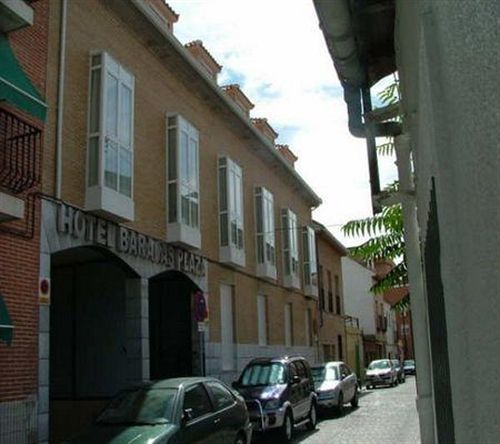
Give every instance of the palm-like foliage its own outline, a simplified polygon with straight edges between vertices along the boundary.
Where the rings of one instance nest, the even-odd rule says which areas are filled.
[[[372,264],[380,260],[390,260],[396,263],[395,267],[385,276],[376,282],[371,289],[374,293],[381,294],[392,288],[404,286],[408,284],[408,279],[406,263],[404,259],[404,233],[402,217],[402,209],[400,204],[383,207],[382,212],[372,217],[350,221],[341,228],[345,236],[362,236],[366,235],[371,236],[369,240],[358,246],[349,249],[350,254],[364,262]]]

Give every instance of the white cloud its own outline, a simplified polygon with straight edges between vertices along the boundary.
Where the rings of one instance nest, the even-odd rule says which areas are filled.
[[[340,225],[353,218],[366,217],[371,214],[370,192],[365,141],[351,136],[347,128],[347,113],[340,85],[320,29],[312,0],[255,0],[251,1],[233,0],[172,0],[168,3],[181,16],[175,27],[175,34],[182,43],[198,39],[202,40],[206,48],[223,67],[219,84],[237,81],[255,106],[251,114],[255,117],[267,117],[271,125],[279,132],[284,129],[277,142],[289,145],[299,158],[296,166],[298,171],[325,203],[314,212],[314,217],[329,228],[346,245],[357,244],[360,240],[346,239],[340,233]],[[394,178],[393,161],[384,158],[380,162],[382,183]]]

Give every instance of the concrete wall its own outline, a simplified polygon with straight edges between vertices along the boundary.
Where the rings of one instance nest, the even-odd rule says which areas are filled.
[[[370,290],[372,283],[372,278],[373,272],[348,257],[342,257],[342,264],[343,286],[345,312],[359,319],[360,327],[365,335],[376,335],[374,304],[374,297]]]
[[[498,75],[500,69],[498,27],[500,16],[500,3],[493,1],[470,1],[408,2],[400,0],[397,4],[397,48],[407,127],[410,134],[416,169],[418,215],[424,251],[432,246],[424,244],[430,228],[428,224],[431,180],[435,179],[437,209],[440,240],[440,271],[443,293],[446,328],[452,404],[435,406],[439,409],[452,408],[456,443],[496,442],[499,436],[500,412],[498,408],[500,389],[498,381],[500,331],[498,327],[500,320],[499,286],[500,278],[500,238],[497,233],[500,222],[500,174],[499,86]],[[464,363],[468,363],[474,371],[464,371]],[[426,297],[434,297],[432,290]],[[434,385],[444,382],[436,379]]]

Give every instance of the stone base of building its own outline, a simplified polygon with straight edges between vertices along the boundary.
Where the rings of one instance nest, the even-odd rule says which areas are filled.
[[[34,395],[25,399],[12,401],[0,402],[0,444],[28,444],[36,442],[37,438],[37,407],[36,398]]]

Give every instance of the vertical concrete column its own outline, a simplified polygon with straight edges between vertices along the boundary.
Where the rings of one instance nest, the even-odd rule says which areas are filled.
[[[126,344],[128,368],[128,379],[131,384],[149,380],[150,374],[149,331],[149,284],[148,279],[142,278],[132,278],[126,280]]]
[[[421,441],[426,444],[436,443],[436,426],[433,401],[433,383],[431,375],[432,364],[430,352],[430,345],[426,295],[424,291],[424,285],[422,267],[422,258],[420,246],[414,189],[414,184],[411,166],[410,141],[408,135],[402,135],[395,138],[395,146],[403,214],[405,246],[411,297],[411,311],[417,373],[417,408],[419,413]]]
[[[39,443],[48,443],[49,439],[49,380],[50,336],[50,305],[39,305],[39,342],[38,365],[38,385],[37,434]],[[40,252],[40,278],[50,278],[50,254],[47,252]]]

